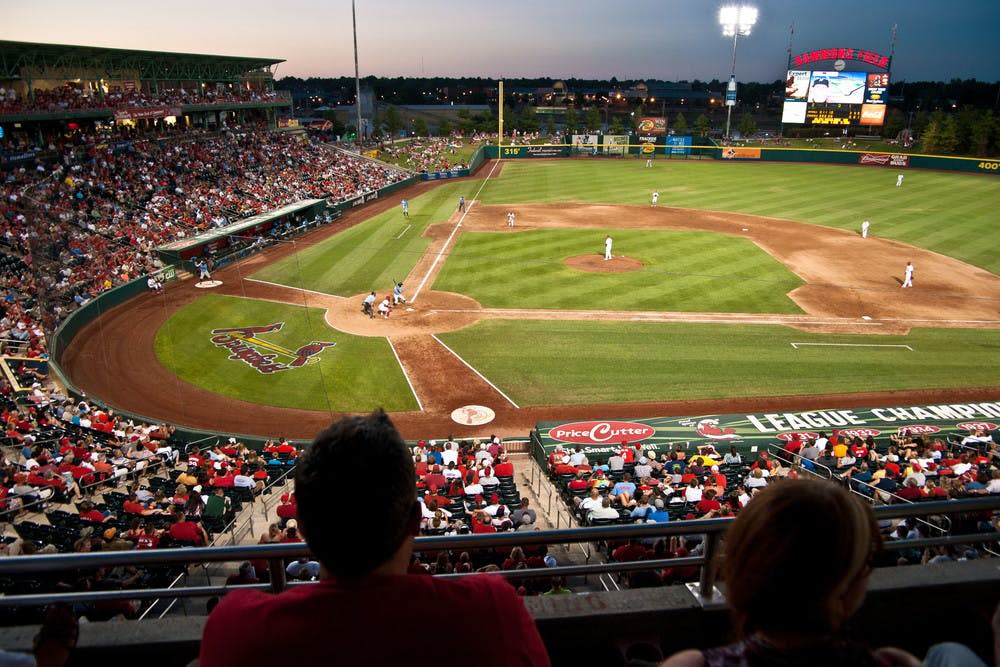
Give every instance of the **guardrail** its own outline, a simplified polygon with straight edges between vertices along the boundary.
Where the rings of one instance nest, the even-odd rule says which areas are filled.
[[[586,575],[681,566],[700,566],[700,582],[689,587],[704,606],[718,604],[721,598],[715,587],[715,568],[711,567],[722,536],[734,519],[704,519],[688,521],[652,524],[639,524],[463,536],[419,537],[415,539],[415,551],[450,549],[488,549],[523,545],[589,543],[598,541],[700,534],[705,535],[703,555],[663,560],[559,566],[551,568],[501,571],[497,574],[510,578]],[[197,547],[121,552],[22,556],[0,559],[0,576],[5,576],[123,565],[202,564],[209,562],[231,562],[257,559],[268,560],[273,579],[270,583],[249,586],[279,592],[290,586],[310,585],[306,583],[285,584],[283,560],[311,555],[306,544],[298,543],[235,546],[231,547]],[[26,606],[62,602],[79,602],[101,600],[200,597],[220,595],[235,587],[217,586],[192,587],[11,595],[0,598],[0,606]],[[876,517],[881,519],[1000,510],[1000,495],[977,498],[890,506],[875,508]],[[883,550],[911,549],[946,544],[978,544],[1000,540],[1000,531],[887,542]],[[469,576],[459,574],[446,577]]]

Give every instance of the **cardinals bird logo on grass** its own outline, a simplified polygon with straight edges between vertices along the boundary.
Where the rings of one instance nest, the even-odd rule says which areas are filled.
[[[211,342],[216,346],[229,350],[230,354],[229,359],[243,362],[263,374],[268,374],[300,367],[319,362],[318,354],[323,350],[336,345],[336,342],[322,342],[314,341],[292,350],[263,339],[259,335],[280,331],[285,323],[279,322],[270,325],[212,329]],[[280,356],[291,360],[286,362],[278,361]]]

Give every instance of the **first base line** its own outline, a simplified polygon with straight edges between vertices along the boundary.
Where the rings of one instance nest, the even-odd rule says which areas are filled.
[[[894,344],[856,344],[834,343],[820,343],[798,342],[793,342],[789,344],[795,349],[797,349],[801,346],[827,346],[850,347],[864,347],[887,348],[902,348],[912,352],[914,351],[912,347],[908,345]]]

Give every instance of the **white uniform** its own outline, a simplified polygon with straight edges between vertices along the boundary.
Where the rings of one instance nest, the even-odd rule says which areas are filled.
[[[379,303],[378,308],[378,313],[384,318],[388,319],[390,312],[390,306],[389,299],[390,298],[386,297]]]
[[[606,235],[605,244],[605,254],[604,259],[608,260],[612,259],[612,237]]]
[[[512,212],[508,212],[507,217],[507,226],[512,228],[513,226],[514,228],[515,218],[515,213],[511,211]]]
[[[908,262],[904,270],[904,280],[902,286],[904,288],[913,286],[912,281],[914,269],[912,262]]]
[[[861,234],[862,238],[867,238],[870,225],[869,220],[865,219],[861,226]]]
[[[896,187],[901,187],[903,182],[904,176],[903,174],[898,174],[897,177]]]
[[[659,193],[654,191],[652,194],[652,206],[656,206],[658,201],[659,195]]]
[[[645,167],[646,166],[648,168],[652,168],[653,166],[653,157],[651,156],[647,158]]]

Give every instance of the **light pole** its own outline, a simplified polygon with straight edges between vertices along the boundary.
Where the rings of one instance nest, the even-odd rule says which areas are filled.
[[[758,11],[755,7],[743,5],[729,5],[719,9],[719,21],[723,28],[723,36],[733,36],[733,49],[731,77],[727,87],[726,99],[727,113],[725,139],[729,141],[730,133],[731,111],[736,102],[736,87],[735,72],[737,39],[739,35],[748,36],[757,19]]]

